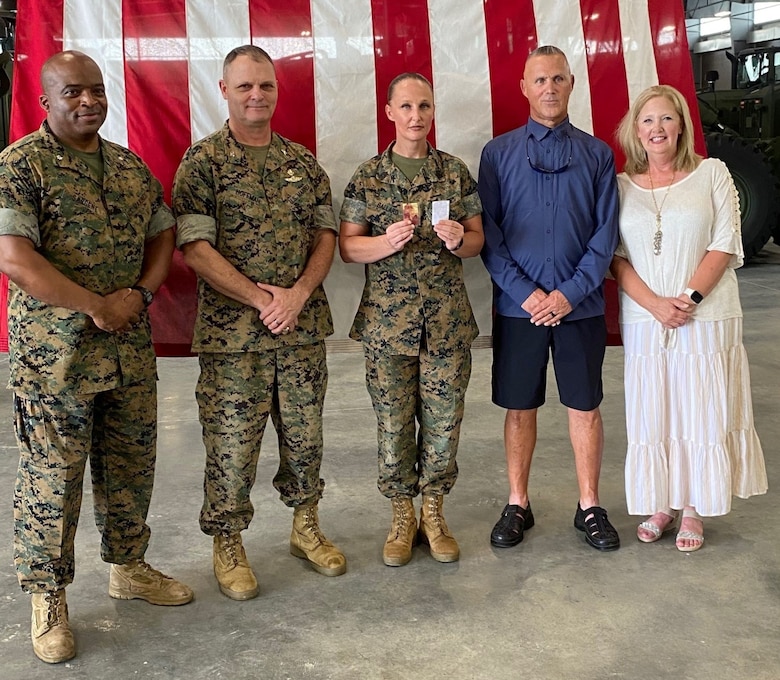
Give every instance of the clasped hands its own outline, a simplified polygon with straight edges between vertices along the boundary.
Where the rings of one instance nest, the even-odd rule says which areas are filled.
[[[521,305],[523,309],[531,315],[530,322],[537,326],[541,325],[550,327],[560,325],[562,318],[569,314],[572,310],[572,306],[563,294],[559,290],[554,290],[548,294],[540,289],[536,289]]]
[[[650,311],[655,319],[659,321],[664,329],[672,329],[680,327],[686,324],[692,317],[696,306],[687,295],[683,293],[676,297],[667,297],[657,296]]]
[[[90,316],[97,327],[105,332],[114,333],[129,331],[140,319],[140,314],[144,307],[143,300],[139,292],[125,287],[104,295],[97,309]]]
[[[299,315],[306,301],[306,297],[296,287],[286,288],[258,282],[257,287],[269,295],[271,301],[262,307],[259,317],[273,335],[285,335],[289,333],[296,327]]]

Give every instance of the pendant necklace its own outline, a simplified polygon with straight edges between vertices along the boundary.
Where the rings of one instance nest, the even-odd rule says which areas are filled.
[[[676,169],[673,173],[671,181],[665,193],[660,206],[658,204],[655,196],[652,175],[648,167],[648,176],[651,187],[651,195],[656,212],[655,217],[655,222],[656,230],[653,237],[653,252],[655,256],[660,255],[661,251],[662,239],[661,212],[672,185],[674,183],[676,175]]]

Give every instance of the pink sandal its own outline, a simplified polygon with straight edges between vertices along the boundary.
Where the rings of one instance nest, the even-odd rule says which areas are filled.
[[[676,538],[676,546],[679,551],[684,552],[693,552],[698,550],[703,546],[704,538],[702,534],[686,529],[678,532]],[[686,518],[697,519],[701,521],[701,517],[693,510],[684,509],[680,526],[682,527],[682,523]],[[687,546],[679,544],[681,540],[687,540],[696,541],[693,545]]]
[[[664,510],[656,513],[643,522],[638,525],[637,530],[637,537],[639,541],[646,543],[651,543],[660,539],[664,533],[673,529],[677,518],[677,512],[671,511],[672,514]],[[662,526],[650,520],[660,514],[664,515],[670,518],[668,522]],[[640,534],[640,530],[644,530],[650,533],[651,537],[644,537]]]

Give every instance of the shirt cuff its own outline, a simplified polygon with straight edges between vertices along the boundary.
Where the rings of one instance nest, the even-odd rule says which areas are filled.
[[[34,217],[10,208],[0,208],[0,235],[20,236],[31,240],[37,249],[41,244],[38,222]]]
[[[151,240],[161,233],[175,226],[176,222],[171,213],[167,209],[159,208],[152,217],[146,237],[146,240]]]
[[[340,221],[348,222],[364,226],[367,225],[366,214],[366,203],[355,199],[345,197],[341,207],[340,216]]]
[[[188,214],[179,216],[176,221],[177,229],[176,246],[179,248],[188,243],[200,240],[205,240],[214,248],[216,244],[216,236],[217,232],[215,219],[205,215]]]
[[[335,217],[332,206],[326,205],[318,205],[315,210],[315,224],[317,229],[328,229],[337,232],[337,227]]]

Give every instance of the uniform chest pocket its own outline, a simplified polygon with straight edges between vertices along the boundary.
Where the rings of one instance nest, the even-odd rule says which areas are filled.
[[[366,207],[366,220],[370,228],[372,236],[386,233],[388,227],[392,224],[403,220],[403,210],[402,203],[389,200],[371,200],[369,197]]]
[[[305,175],[298,174],[287,177],[278,188],[279,196],[279,201],[272,205],[272,210],[278,206],[284,211],[283,219],[291,219],[299,224],[310,225],[314,223],[314,211],[316,199],[311,183]]]

